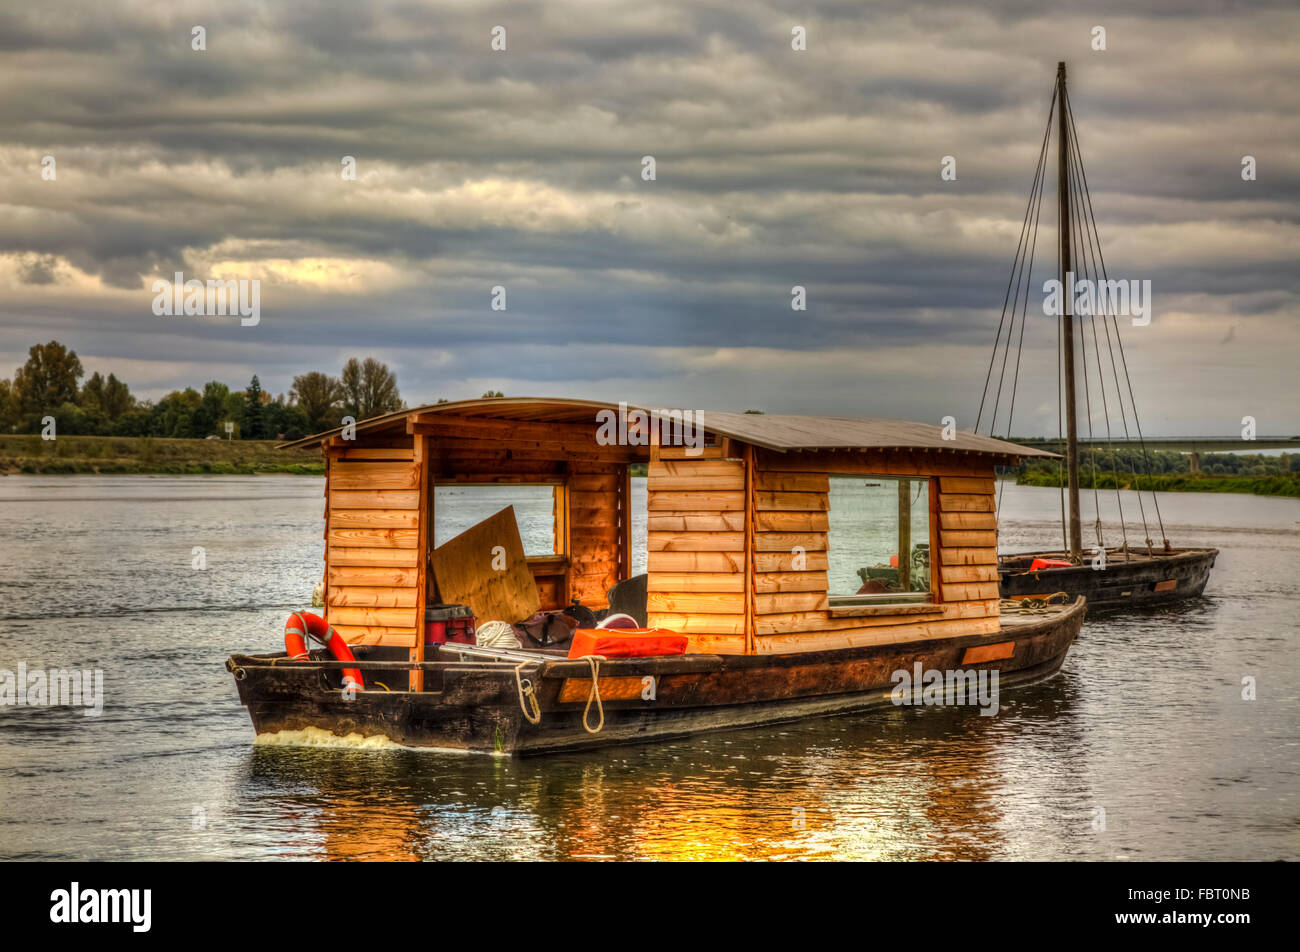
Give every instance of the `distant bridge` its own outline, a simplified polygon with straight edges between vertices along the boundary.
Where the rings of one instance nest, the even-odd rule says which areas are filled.
[[[1080,448],[1125,448],[1140,450],[1144,444],[1148,450],[1164,450],[1190,454],[1190,472],[1200,472],[1200,454],[1211,452],[1252,452],[1265,449],[1289,449],[1300,453],[1300,436],[1259,436],[1248,440],[1238,436],[1148,437],[1141,440],[1120,438],[1116,439],[1094,438],[1078,438]],[[1063,453],[1066,443],[1064,438],[1039,438],[1011,438],[1011,442]]]

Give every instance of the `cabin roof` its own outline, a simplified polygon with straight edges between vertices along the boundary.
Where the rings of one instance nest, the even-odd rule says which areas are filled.
[[[747,414],[699,409],[698,418],[706,431],[775,451],[890,449],[931,449],[1003,456],[1057,458],[1056,453],[958,430],[954,439],[944,439],[942,426],[897,420],[774,414]],[[357,422],[357,434],[404,430],[407,417],[445,412],[460,417],[537,422],[589,422],[596,427],[595,413],[601,410],[619,411],[620,404],[600,401],[543,397],[506,397],[455,401],[407,409]],[[280,449],[315,446],[342,432],[341,426],[280,445]],[[639,410],[660,417],[683,411],[626,405],[629,410]]]
[[[703,423],[707,430],[764,448],[781,451],[828,449],[932,449],[1027,457],[1039,456],[1054,457],[1052,453],[985,436],[958,431],[953,439],[944,439],[942,426],[901,420],[768,414],[742,414],[718,411],[701,411]]]

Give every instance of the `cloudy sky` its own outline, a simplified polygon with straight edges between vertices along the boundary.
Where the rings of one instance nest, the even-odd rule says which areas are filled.
[[[974,421],[1059,59],[1067,61],[1081,145],[1110,276],[1151,280],[1155,314],[1148,327],[1122,326],[1147,434],[1235,433],[1250,414],[1262,433],[1300,433],[1300,231],[1300,17],[1293,2],[1060,3],[1001,0],[958,9],[946,2],[579,2],[299,3],[105,1],[6,5],[0,12],[0,376],[8,376],[34,342],[57,339],[78,351],[88,371],[114,372],[147,398],[216,378],[241,387],[254,372],[277,394],[304,370],[337,371],[349,355],[387,360],[409,404],[478,396],[485,390],[717,408]],[[258,278],[262,319],[154,316],[152,283],[180,271],[188,278]],[[1055,431],[1055,328],[1043,318],[1029,323],[1016,426],[1019,435]],[[1055,214],[1045,208],[1037,270],[1048,277]],[[791,311],[791,286],[807,287],[807,311]],[[1256,157],[1258,180],[1242,181],[1242,156]],[[957,158],[957,180],[940,180],[943,156]],[[508,310],[490,308],[495,285],[506,287]],[[493,27],[506,27],[506,51],[491,50]],[[807,50],[791,50],[793,27],[805,28]],[[1095,25],[1106,27],[1106,50],[1091,49]],[[191,49],[194,26],[206,30],[206,51]],[[42,179],[42,157],[54,156],[57,178]],[[340,175],[346,155],[356,157],[355,182]],[[645,155],[655,156],[656,180],[641,178]]]

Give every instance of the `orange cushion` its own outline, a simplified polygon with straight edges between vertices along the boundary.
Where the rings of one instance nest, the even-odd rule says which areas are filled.
[[[1067,568],[1072,567],[1072,563],[1065,560],[1054,559],[1034,558],[1030,566],[1030,571],[1037,571],[1041,569],[1054,568]]]
[[[687,636],[665,629],[579,629],[575,631],[568,655],[569,659],[591,655],[600,655],[608,658],[619,657],[637,657],[685,654],[688,641]]]

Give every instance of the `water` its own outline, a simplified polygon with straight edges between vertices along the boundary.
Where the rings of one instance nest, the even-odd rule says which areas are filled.
[[[713,859],[1300,859],[1297,623],[1300,571],[1300,501],[1232,495],[1170,495],[1160,498],[1165,525],[1175,545],[1216,545],[1222,552],[1203,601],[1146,615],[1091,618],[1057,678],[1004,696],[1000,715],[982,718],[972,709],[904,708],[666,743],[520,761],[373,748],[258,746],[223,661],[229,653],[275,650],[287,611],[305,606],[321,570],[321,479],[293,477],[10,477],[0,481],[0,667],[103,667],[107,700],[98,719],[72,709],[0,707],[0,859],[551,859],[584,858]],[[1058,544],[1056,491],[1010,486],[1005,489],[1003,533],[1007,548]],[[536,497],[521,508],[521,524],[545,526],[524,508],[550,505]],[[1257,678],[1258,700],[1241,700],[1244,676]],[[206,569],[195,570],[195,546],[203,546]]]

